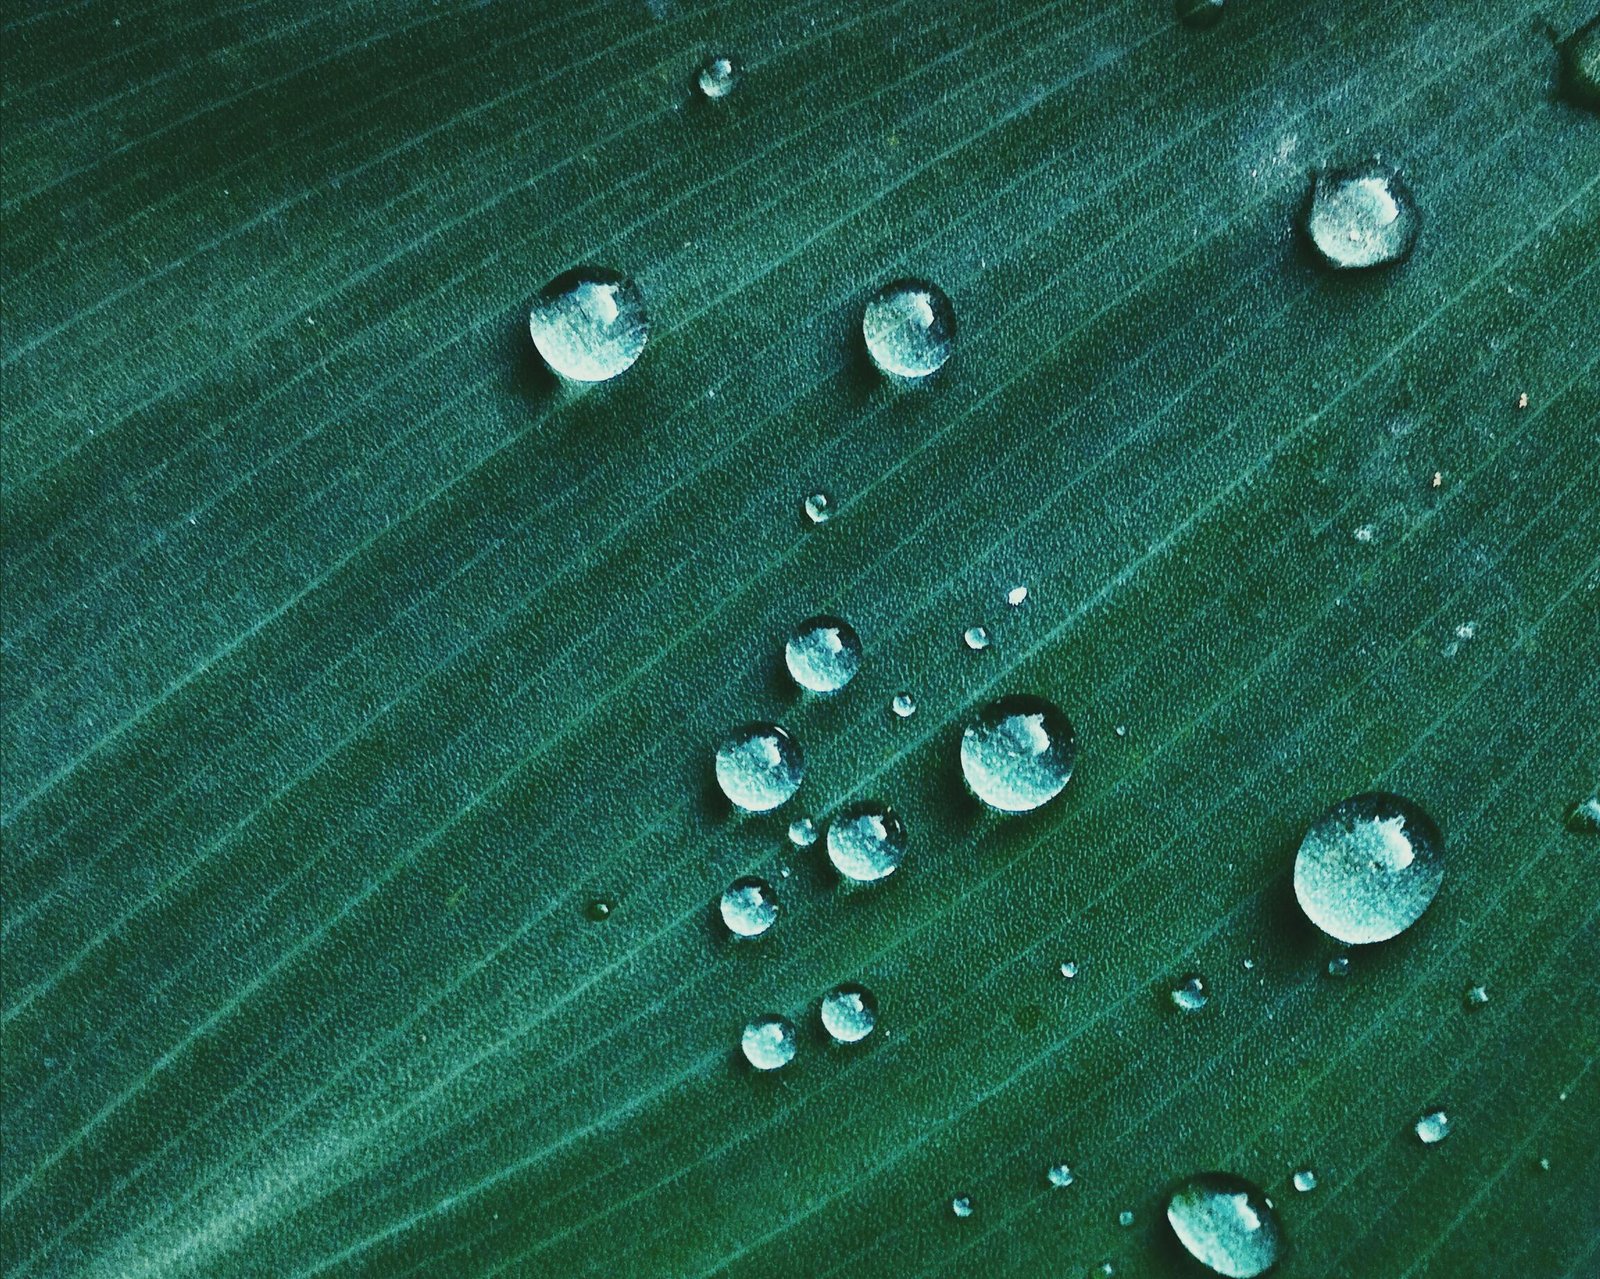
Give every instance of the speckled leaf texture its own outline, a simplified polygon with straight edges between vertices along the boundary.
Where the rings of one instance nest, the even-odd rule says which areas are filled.
[[[0,877],[0,1244],[7,1276],[803,1278],[1191,1274],[1162,1217],[1175,1178],[1221,1168],[1264,1187],[1290,1241],[1283,1277],[1588,1277],[1600,1272],[1600,842],[1562,823],[1600,773],[1600,115],[1561,93],[1557,43],[1594,17],[1592,0],[1231,0],[1214,29],[1184,28],[1167,0],[9,0],[3,28],[3,873]],[[1423,804],[1446,835],[1444,889],[1416,926],[1327,976],[1336,949],[1297,912],[1289,875],[1305,827],[1339,797],[1382,788]],[[1021,818],[980,811],[960,783],[960,725],[990,696],[1047,695],[1076,725],[1077,771],[1061,798]],[[528,342],[528,303],[546,280],[581,263],[626,272],[648,299],[650,344],[622,377],[584,388],[556,381]],[[1335,275],[1314,265],[1296,228],[1314,172],[1377,159],[1400,170],[1423,215],[1416,251],[1393,268]],[[942,284],[960,317],[955,357],[923,386],[888,385],[861,350],[864,298],[907,274]],[[882,885],[848,892],[786,824],[869,798],[894,805],[911,833],[905,865]],[[806,748],[805,785],[773,815],[736,817],[716,792],[709,759],[729,725],[776,719]],[[862,673],[836,697],[799,696],[782,672],[782,636],[823,611],[849,617],[864,642]],[[775,884],[783,914],[760,941],[732,944],[714,915],[721,888],[748,873]],[[877,992],[879,1030],[850,1049],[824,1042],[817,1001],[842,980]],[[760,1076],[736,1055],[745,1019],[771,1011],[801,1027],[793,1064]],[[744,73],[720,103],[694,92],[695,68],[722,52]],[[1165,992],[1191,971],[1211,988],[1202,1013],[1177,1016]],[[1410,1129],[1434,1105],[1454,1120],[1448,1140],[1425,1148]],[[820,490],[837,514],[813,527],[801,503]]]

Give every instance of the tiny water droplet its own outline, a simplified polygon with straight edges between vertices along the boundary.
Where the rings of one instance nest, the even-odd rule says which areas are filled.
[[[831,693],[841,690],[859,671],[862,659],[862,647],[859,637],[847,621],[831,615],[821,615],[799,623],[789,637],[785,646],[785,661],[790,674],[797,685],[812,692]]]
[[[575,381],[596,382],[616,377],[636,362],[648,339],[649,323],[642,292],[634,282],[613,270],[596,267],[581,267],[562,273],[545,285],[533,302],[529,318],[530,334],[541,356],[555,373]]]
[[[1074,1174],[1069,1166],[1063,1162],[1050,1167],[1047,1171],[1047,1180],[1053,1188],[1064,1188],[1073,1184],[1075,1180]]]
[[[1565,825],[1567,830],[1573,833],[1591,835],[1600,834],[1600,796],[1592,796],[1573,805],[1566,814]]]
[[[827,494],[819,491],[811,494],[804,499],[803,507],[807,518],[813,525],[820,525],[827,522],[833,515],[833,503]]]
[[[1066,717],[1053,703],[1033,694],[1020,694],[1001,697],[983,706],[963,729],[959,758],[966,783],[978,800],[1001,812],[1020,813],[1035,810],[1062,792],[1071,776],[1075,752],[1074,730]]]
[[[776,1070],[788,1064],[794,1058],[797,1048],[797,1036],[793,1024],[778,1014],[767,1014],[750,1020],[744,1028],[741,1038],[741,1050],[752,1068],[763,1071]]]
[[[803,754],[797,741],[783,728],[773,723],[755,722],[735,727],[717,750],[715,762],[716,778],[722,791],[735,806],[749,812],[765,812],[776,808],[788,800],[800,786],[804,776]]]
[[[1318,1179],[1314,1170],[1307,1168],[1295,1172],[1292,1179],[1294,1188],[1301,1193],[1307,1193],[1315,1189],[1318,1184]]]
[[[1024,585],[1018,585],[1009,591],[1006,598],[1009,606],[1016,607],[1022,605],[1028,598],[1028,588]]]
[[[1366,944],[1389,940],[1416,922],[1435,898],[1444,877],[1442,834],[1427,813],[1412,801],[1388,793],[1375,792],[1356,795],[1339,802],[1309,827],[1297,853],[1293,874],[1295,894],[1304,913],[1320,930],[1346,944]]]
[[[951,1213],[959,1219],[967,1219],[973,1214],[974,1208],[971,1198],[965,1195],[958,1195],[951,1200]]]
[[[724,923],[731,933],[740,938],[755,938],[765,933],[777,919],[779,909],[775,894],[769,884],[757,877],[745,877],[733,882],[723,893],[720,902],[720,912]]]
[[[1600,14],[1597,14],[1559,43],[1560,83],[1563,96],[1575,104],[1600,112]]]
[[[1330,977],[1341,978],[1349,976],[1351,969],[1351,962],[1349,956],[1341,954],[1335,956],[1328,961],[1327,972]]]
[[[1118,1216],[1118,1222],[1121,1227],[1126,1228],[1131,1227],[1134,1223],[1135,1218],[1134,1213],[1130,1210],[1122,1210]]]
[[[1180,1010],[1186,1013],[1193,1013],[1201,1010],[1207,1005],[1209,997],[1208,989],[1203,977],[1198,974],[1189,974],[1180,979],[1169,993],[1173,1004]]]
[[[1175,10],[1178,20],[1187,27],[1197,30],[1207,30],[1217,26],[1223,15],[1223,0],[1175,0]]]
[[[1483,1006],[1489,1002],[1489,995],[1485,986],[1480,984],[1476,984],[1468,987],[1464,994],[1463,999],[1464,1004],[1468,1010],[1474,1010]]]
[[[1256,966],[1254,958],[1249,957],[1245,957],[1242,962],[1242,966],[1247,970],[1253,970]]]
[[[586,904],[585,913],[591,921],[599,922],[609,918],[615,906],[614,902],[605,898],[596,898]]]
[[[1393,169],[1376,163],[1350,169],[1321,172],[1315,176],[1305,223],[1306,233],[1325,264],[1340,270],[1364,269],[1395,263],[1407,257],[1417,238],[1421,218],[1411,192]]]
[[[908,379],[919,379],[930,375],[948,360],[953,350],[956,333],[956,315],[948,297],[938,286],[924,279],[900,279],[884,286],[867,302],[862,321],[864,341],[875,364],[885,373]]]
[[[908,718],[916,713],[917,705],[913,696],[908,692],[902,692],[895,695],[891,703],[892,712],[899,718]]]
[[[842,877],[855,883],[871,883],[884,879],[895,871],[905,855],[908,837],[904,824],[892,808],[873,802],[853,804],[834,817],[828,829],[827,848],[829,859]]]
[[[1537,1161],[1537,1165],[1542,1172],[1549,1172],[1551,1167],[1550,1161],[1548,1157],[1542,1157]]]
[[[1436,1109],[1423,1114],[1414,1125],[1415,1136],[1425,1145],[1437,1144],[1445,1139],[1451,1131],[1451,1120],[1444,1110]]]
[[[793,820],[788,829],[788,838],[794,846],[803,848],[812,846],[819,837],[819,831],[813,819],[807,816],[803,816]]]
[[[1126,725],[1120,723],[1114,726],[1114,735],[1120,739],[1126,737],[1128,731]]]
[[[1078,966],[1075,962],[1067,961],[1061,964],[1059,970],[1062,977],[1069,980],[1075,979],[1078,974]]]
[[[877,1000],[870,990],[858,984],[845,983],[836,987],[825,996],[821,1004],[820,1015],[825,1031],[838,1043],[849,1044],[859,1042],[872,1033],[877,1020]]]
[[[974,625],[967,628],[963,634],[963,641],[967,648],[973,651],[982,651],[990,646],[991,640],[987,629],[981,625]]]
[[[1371,524],[1364,524],[1354,529],[1353,536],[1358,543],[1370,543],[1375,535],[1375,526]]]
[[[727,97],[737,85],[739,78],[739,68],[730,57],[719,55],[707,57],[696,74],[696,84],[699,90],[707,99],[718,100]]]
[[[1192,1257],[1213,1272],[1231,1279],[1253,1279],[1273,1267],[1285,1251],[1285,1240],[1269,1200],[1256,1185],[1231,1173],[1209,1172],[1188,1177],[1174,1190],[1166,1210],[1167,1219],[1180,1243]]]

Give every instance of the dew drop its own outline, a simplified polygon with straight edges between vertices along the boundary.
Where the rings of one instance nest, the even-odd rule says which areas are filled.
[[[778,1014],[767,1014],[750,1020],[744,1028],[741,1038],[741,1049],[746,1059],[753,1068],[763,1071],[776,1070],[788,1064],[794,1058],[797,1048],[797,1036],[793,1024]]]
[[[1074,1174],[1069,1166],[1063,1162],[1052,1166],[1047,1171],[1047,1180],[1051,1187],[1059,1189],[1071,1186],[1075,1180]]]
[[[1024,585],[1018,585],[1010,590],[1007,595],[1007,603],[1012,607],[1017,607],[1023,604],[1028,598],[1028,588]]]
[[[853,805],[843,810],[831,820],[827,836],[828,857],[842,878],[858,883],[872,883],[886,878],[898,868],[906,852],[908,837],[904,824],[893,810],[879,803],[867,802]]]
[[[965,1219],[972,1216],[974,1209],[973,1203],[970,1196],[958,1195],[951,1200],[951,1212],[957,1219]]]
[[[812,846],[819,837],[819,831],[813,819],[807,816],[803,816],[795,819],[788,828],[788,838],[794,846],[803,848]]]
[[[1600,112],[1600,14],[1599,13],[1558,44],[1560,67],[1560,85],[1563,96],[1575,104]]]
[[[1070,779],[1075,753],[1074,732],[1068,719],[1054,704],[1033,694],[1003,696],[985,705],[963,729],[959,758],[966,783],[978,800],[1002,812],[1017,813],[1033,811],[1062,792]]]
[[[769,884],[757,877],[745,877],[733,882],[723,893],[720,902],[720,913],[725,925],[731,933],[740,938],[755,938],[765,933],[777,919],[779,909],[775,894]]]
[[[934,372],[948,360],[953,350],[956,332],[955,313],[947,295],[938,286],[925,280],[901,279],[884,286],[867,302],[862,323],[864,340],[874,363],[885,373],[907,379],[920,379]]]
[[[908,718],[916,713],[917,705],[913,696],[908,692],[902,692],[895,695],[891,703],[892,712],[899,718]]]
[[[966,647],[973,651],[982,651],[990,647],[991,639],[989,633],[983,625],[974,625],[967,628],[963,634],[963,641]]]
[[[832,501],[827,494],[819,491],[809,495],[804,499],[803,508],[807,518],[813,525],[820,525],[827,522],[832,516],[834,508]]]
[[[1444,1110],[1436,1109],[1423,1114],[1414,1125],[1415,1136],[1425,1145],[1432,1145],[1441,1142],[1449,1135],[1452,1125],[1451,1120]]]
[[[717,751],[715,762],[716,777],[721,790],[734,805],[748,812],[766,812],[778,807],[790,798],[800,786],[804,775],[803,753],[797,741],[785,730],[776,724],[757,722],[744,724],[732,730]]]
[[[1293,1175],[1292,1182],[1295,1189],[1301,1193],[1308,1193],[1317,1187],[1318,1181],[1315,1171],[1309,1168],[1296,1171]]]
[[[1395,263],[1407,257],[1416,240],[1421,220],[1413,196],[1395,171],[1375,163],[1357,168],[1322,172],[1315,175],[1304,227],[1317,253],[1327,265],[1340,270],[1363,269]]]
[[[1442,835],[1430,817],[1417,804],[1393,794],[1372,791],[1340,801],[1309,828],[1297,853],[1293,875],[1296,898],[1305,914],[1323,932],[1348,944],[1367,944],[1388,940],[1408,928],[1422,915],[1437,894],[1444,875]]]
[[[1131,1210],[1123,1210],[1119,1213],[1118,1222],[1121,1227],[1126,1228],[1130,1227],[1134,1224],[1135,1216]]]
[[[1200,974],[1189,974],[1180,979],[1169,993],[1173,1003],[1181,1012],[1192,1013],[1200,1011],[1208,1004],[1209,994],[1206,982]]]
[[[1069,980],[1075,979],[1078,974],[1078,966],[1075,962],[1067,961],[1061,964],[1059,970],[1062,977]]]
[[[1175,10],[1178,20],[1187,27],[1197,30],[1207,30],[1217,26],[1223,15],[1223,0],[1175,0]]]
[[[1489,995],[1485,985],[1476,984],[1467,988],[1463,997],[1463,1003],[1469,1011],[1480,1008],[1489,1002]]]
[[[1572,833],[1591,835],[1600,834],[1600,796],[1592,796],[1572,806],[1566,815],[1565,822],[1566,829]]]
[[[1349,977],[1351,969],[1351,962],[1349,956],[1341,954],[1335,956],[1328,961],[1327,968],[1327,973],[1330,977],[1339,978]]]
[[[1234,1279],[1251,1279],[1268,1271],[1285,1252],[1285,1240],[1269,1200],[1256,1185],[1231,1173],[1211,1172],[1192,1175],[1177,1187],[1167,1205],[1166,1216],[1177,1238],[1190,1255],[1214,1273]]]
[[[1541,1157],[1536,1163],[1541,1172],[1549,1172],[1551,1167],[1550,1161],[1548,1157]]]
[[[701,65],[696,76],[696,85],[706,99],[717,100],[727,97],[737,85],[740,73],[737,64],[728,56],[714,55],[707,58]]]
[[[877,1017],[877,1000],[870,990],[858,984],[845,983],[836,987],[825,996],[821,1004],[820,1015],[825,1030],[837,1043],[852,1044],[865,1039],[875,1028]]]
[[[530,334],[541,356],[556,374],[575,381],[598,382],[613,378],[628,369],[642,354],[650,329],[642,292],[633,281],[607,268],[579,267],[556,276],[537,294],[529,314]]]
[[[598,922],[608,919],[615,908],[615,904],[612,900],[605,898],[596,898],[587,903],[585,909],[586,916],[592,921]]]
[[[797,626],[785,643],[785,661],[790,674],[797,685],[812,692],[831,693],[841,690],[859,671],[862,659],[862,646],[859,638],[849,623],[835,616],[823,615],[808,619]]]

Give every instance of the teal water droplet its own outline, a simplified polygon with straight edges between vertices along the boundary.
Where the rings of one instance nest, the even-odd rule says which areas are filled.
[[[973,1215],[974,1207],[973,1202],[970,1196],[958,1195],[951,1200],[951,1213],[959,1219],[966,1219]]]
[[[1194,1013],[1204,1009],[1209,1000],[1209,991],[1204,978],[1198,974],[1188,974],[1180,979],[1169,992],[1172,1003],[1181,1011],[1187,1013]]]
[[[1329,959],[1327,966],[1327,972],[1330,977],[1341,978],[1349,976],[1351,969],[1351,962],[1349,956],[1341,954]]]
[[[575,381],[598,382],[618,376],[637,360],[648,340],[649,324],[642,292],[633,281],[608,268],[581,267],[559,274],[542,289],[535,299],[529,315],[530,334],[541,356],[555,373]]]
[[[792,1061],[797,1051],[797,1035],[792,1023],[778,1014],[767,1014],[750,1020],[744,1028],[741,1038],[741,1049],[746,1059],[753,1068],[763,1071],[777,1070]]]
[[[1206,30],[1216,27],[1222,18],[1224,0],[1175,0],[1175,10],[1178,20],[1187,27],[1198,30]]]
[[[716,753],[715,772],[720,789],[735,806],[749,812],[767,812],[786,802],[800,786],[804,776],[803,754],[797,741],[782,727],[772,723],[756,722],[742,725],[731,731]]]
[[[1066,961],[1060,964],[1059,970],[1062,977],[1069,980],[1075,979],[1079,972],[1078,965],[1074,962],[1070,961]]]
[[[988,629],[981,625],[974,625],[967,628],[963,634],[963,642],[967,648],[973,651],[983,651],[990,646],[991,640]]]
[[[1309,1168],[1296,1171],[1293,1175],[1292,1181],[1295,1189],[1301,1193],[1308,1193],[1317,1187],[1318,1181],[1315,1171]]]
[[[891,703],[892,712],[899,718],[908,718],[916,713],[917,705],[913,696],[908,692],[902,692],[895,695]]]
[[[899,816],[886,806],[871,801],[850,806],[834,817],[828,829],[827,848],[829,859],[842,877],[856,883],[872,883],[886,878],[897,869],[904,857],[908,843],[907,831]]]
[[[745,877],[733,882],[723,893],[720,902],[720,913],[725,925],[731,933],[740,938],[755,938],[765,933],[777,919],[779,911],[776,897],[770,885],[757,877]]]
[[[1007,604],[1012,607],[1020,607],[1028,598],[1029,592],[1026,585],[1018,585],[1007,592]]]
[[[721,55],[714,55],[705,59],[696,74],[696,85],[705,98],[712,100],[719,100],[728,96],[737,85],[740,75],[739,67],[731,58]]]
[[[1338,270],[1355,270],[1387,265],[1404,260],[1415,244],[1421,219],[1415,200],[1396,172],[1376,162],[1362,167],[1321,172],[1315,175],[1304,227],[1315,250],[1326,264]]]
[[[1596,15],[1559,43],[1560,85],[1563,96],[1575,104],[1600,112],[1600,13]]]
[[[1028,693],[1002,697],[985,705],[964,728],[960,748],[960,761],[966,783],[976,797],[991,808],[1010,813],[1031,812],[1061,793],[1070,779],[1075,755],[1074,732],[1065,715],[1051,702]]]
[[[585,914],[592,921],[598,922],[608,919],[615,908],[615,903],[607,898],[596,898],[588,902],[585,907]]]
[[[1430,817],[1417,804],[1393,794],[1374,792],[1349,797],[1336,805],[1309,827],[1297,854],[1293,874],[1295,895],[1306,916],[1325,933],[1346,944],[1368,944],[1391,939],[1417,921],[1436,896],[1444,875],[1442,835]]]
[[[803,848],[812,846],[819,837],[819,831],[813,819],[808,816],[802,816],[794,820],[788,828],[788,838],[794,846]]]
[[[948,297],[938,286],[924,279],[902,279],[883,286],[866,304],[862,325],[866,346],[875,364],[885,373],[907,379],[918,379],[928,376],[942,366],[953,352],[956,333],[955,313]]]
[[[878,1002],[872,992],[865,987],[854,983],[845,983],[836,987],[825,996],[821,1004],[820,1015],[824,1028],[834,1041],[844,1044],[852,1044],[865,1039],[876,1027]]]
[[[816,492],[809,495],[804,499],[803,508],[807,519],[814,525],[820,525],[827,522],[832,516],[834,507],[832,501],[826,493]]]
[[[1463,1002],[1466,1008],[1470,1011],[1483,1007],[1489,1002],[1489,994],[1485,986],[1480,984],[1476,984],[1468,987],[1463,996]]]
[[[1444,1140],[1450,1133],[1452,1126],[1452,1121],[1443,1109],[1435,1109],[1427,1112],[1420,1117],[1414,1126],[1415,1133],[1419,1141],[1426,1145],[1436,1144]]]
[[[1256,1185],[1231,1173],[1209,1172],[1190,1176],[1175,1189],[1166,1208],[1167,1220],[1182,1246],[1194,1259],[1214,1273],[1234,1279],[1252,1279],[1267,1272],[1285,1252],[1285,1239],[1270,1201]]]
[[[1135,1216],[1133,1212],[1125,1209],[1120,1212],[1118,1216],[1118,1225],[1124,1228],[1129,1228],[1134,1224]]]
[[[1592,796],[1573,805],[1566,814],[1565,823],[1566,829],[1572,833],[1591,835],[1600,834],[1600,796]]]
[[[797,685],[812,692],[831,693],[841,690],[859,671],[862,658],[862,645],[854,629],[843,619],[828,614],[811,618],[799,624],[790,635],[785,646],[785,661],[790,674]]]
[[[1060,1163],[1048,1168],[1046,1176],[1050,1186],[1059,1189],[1071,1186],[1075,1180],[1075,1176],[1068,1164]]]

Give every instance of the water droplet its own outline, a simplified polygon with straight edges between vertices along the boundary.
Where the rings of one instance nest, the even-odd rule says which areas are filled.
[[[1375,163],[1357,168],[1323,172],[1315,176],[1305,223],[1306,232],[1319,255],[1330,266],[1340,270],[1369,268],[1399,262],[1409,254],[1417,238],[1421,218],[1411,193],[1395,171]]]
[[[967,648],[973,651],[982,651],[989,647],[991,640],[987,629],[981,625],[974,625],[967,628],[963,634],[963,641]]]
[[[823,615],[805,620],[795,628],[785,644],[785,661],[791,677],[801,688],[820,693],[832,693],[840,690],[858,673],[862,658],[862,647],[858,636],[849,623],[838,617]]]
[[[827,836],[827,849],[830,860],[841,876],[856,883],[872,883],[891,875],[902,861],[908,844],[908,834],[898,815],[885,805],[869,802],[852,805],[835,816],[830,824]]]
[[[1253,970],[1255,967],[1255,960],[1250,957],[1245,957],[1242,962],[1242,966],[1247,970]]]
[[[720,913],[726,927],[737,937],[752,938],[762,935],[773,925],[780,911],[772,887],[760,878],[746,877],[735,881],[723,892],[720,902]]]
[[[908,718],[916,713],[917,705],[913,696],[907,692],[901,692],[894,697],[891,703],[892,712],[899,718]]]
[[[1307,1193],[1315,1189],[1318,1184],[1318,1179],[1313,1169],[1306,1168],[1294,1172],[1292,1180],[1294,1188],[1301,1193]]]
[[[554,372],[569,379],[587,382],[605,381],[618,375],[635,363],[646,343],[650,327],[642,293],[633,281],[607,268],[581,267],[559,274],[539,292],[531,308],[529,321],[531,336],[541,356]]]
[[[1128,731],[1126,725],[1118,723],[1114,727],[1114,735],[1120,739],[1126,737]]]
[[[1018,585],[1009,591],[1006,598],[1009,606],[1016,607],[1022,605],[1028,598],[1028,588],[1024,585]]]
[[[834,508],[831,500],[827,494],[819,491],[811,494],[805,498],[803,505],[806,517],[813,525],[820,525],[827,522],[832,516]]]
[[[804,816],[795,819],[788,828],[788,838],[794,846],[803,848],[812,846],[819,837],[819,831],[812,818]]]
[[[1551,1167],[1550,1161],[1548,1157],[1541,1157],[1537,1162],[1538,1168],[1543,1172],[1549,1172]]]
[[[1170,997],[1174,1005],[1180,1010],[1186,1013],[1198,1012],[1207,1005],[1209,997],[1208,989],[1203,977],[1198,974],[1189,974],[1180,979],[1170,992]]]
[[[1354,540],[1362,544],[1370,543],[1376,534],[1375,526],[1369,523],[1358,526],[1353,532]]]
[[[1436,1109],[1423,1114],[1417,1121],[1414,1128],[1417,1138],[1425,1145],[1437,1144],[1445,1139],[1451,1131],[1451,1120],[1444,1110]]]
[[[699,90],[707,99],[718,100],[727,97],[737,85],[739,78],[739,67],[727,56],[715,55],[707,58],[700,67],[696,76],[696,84]]]
[[[964,729],[960,749],[961,768],[967,785],[980,801],[1001,812],[1018,813],[1034,810],[1059,794],[1070,780],[1075,753],[1074,732],[1068,719],[1053,703],[1031,694],[1005,695],[985,705]]]
[[[1134,1224],[1135,1216],[1131,1210],[1122,1210],[1119,1214],[1118,1219],[1119,1225],[1124,1228],[1130,1227]]]
[[[954,1216],[960,1219],[965,1219],[973,1215],[974,1207],[971,1198],[965,1195],[958,1195],[951,1200],[951,1211]]]
[[[1328,961],[1327,972],[1330,977],[1341,978],[1349,976],[1351,969],[1351,962],[1349,956],[1341,954],[1335,956]]]
[[[741,1051],[752,1067],[762,1071],[776,1070],[788,1064],[794,1058],[797,1048],[797,1036],[793,1024],[778,1014],[767,1014],[750,1020],[744,1028],[741,1038]]]
[[[1436,897],[1444,875],[1442,836],[1433,821],[1417,804],[1396,795],[1372,791],[1342,800],[1309,827],[1297,854],[1293,875],[1296,897],[1304,913],[1320,930],[1347,944],[1369,944],[1393,938],[1416,921]]]
[[[1568,101],[1600,112],[1600,14],[1597,14],[1558,44],[1561,91]]]
[[[948,297],[938,286],[925,280],[901,279],[884,286],[866,304],[862,326],[867,349],[877,366],[885,373],[912,380],[926,377],[944,364],[952,354],[956,333],[955,313]]]
[[[821,1005],[820,1015],[825,1030],[836,1042],[848,1044],[862,1041],[874,1030],[877,1017],[877,1001],[871,991],[859,984],[845,983],[836,987],[825,996]]]
[[[1069,980],[1075,979],[1078,974],[1079,969],[1076,963],[1071,961],[1066,961],[1061,964],[1059,970],[1062,977]]]
[[[1468,987],[1463,996],[1464,1005],[1469,1010],[1480,1008],[1489,1002],[1489,995],[1484,985],[1479,984]]]
[[[1069,1166],[1065,1162],[1051,1166],[1047,1171],[1047,1180],[1053,1188],[1064,1188],[1073,1184],[1075,1180],[1074,1174]]]
[[[1600,796],[1592,796],[1571,806],[1565,818],[1565,825],[1567,830],[1573,833],[1591,835],[1600,834]]]
[[[1180,22],[1191,29],[1204,30],[1213,28],[1220,22],[1223,15],[1223,0],[1175,0],[1175,11]]]
[[[748,812],[765,812],[776,808],[788,800],[800,786],[804,775],[803,753],[797,741],[777,724],[757,722],[744,724],[732,730],[717,751],[715,762],[716,777],[721,790],[734,805]]]
[[[603,898],[596,898],[587,903],[585,911],[586,916],[592,921],[598,922],[608,919],[615,907],[615,903],[609,899]]]
[[[1269,1200],[1255,1184],[1230,1173],[1212,1172],[1193,1175],[1177,1187],[1168,1203],[1166,1217],[1178,1239],[1191,1256],[1214,1273],[1234,1279],[1251,1279],[1268,1271],[1285,1252],[1285,1240]]]

